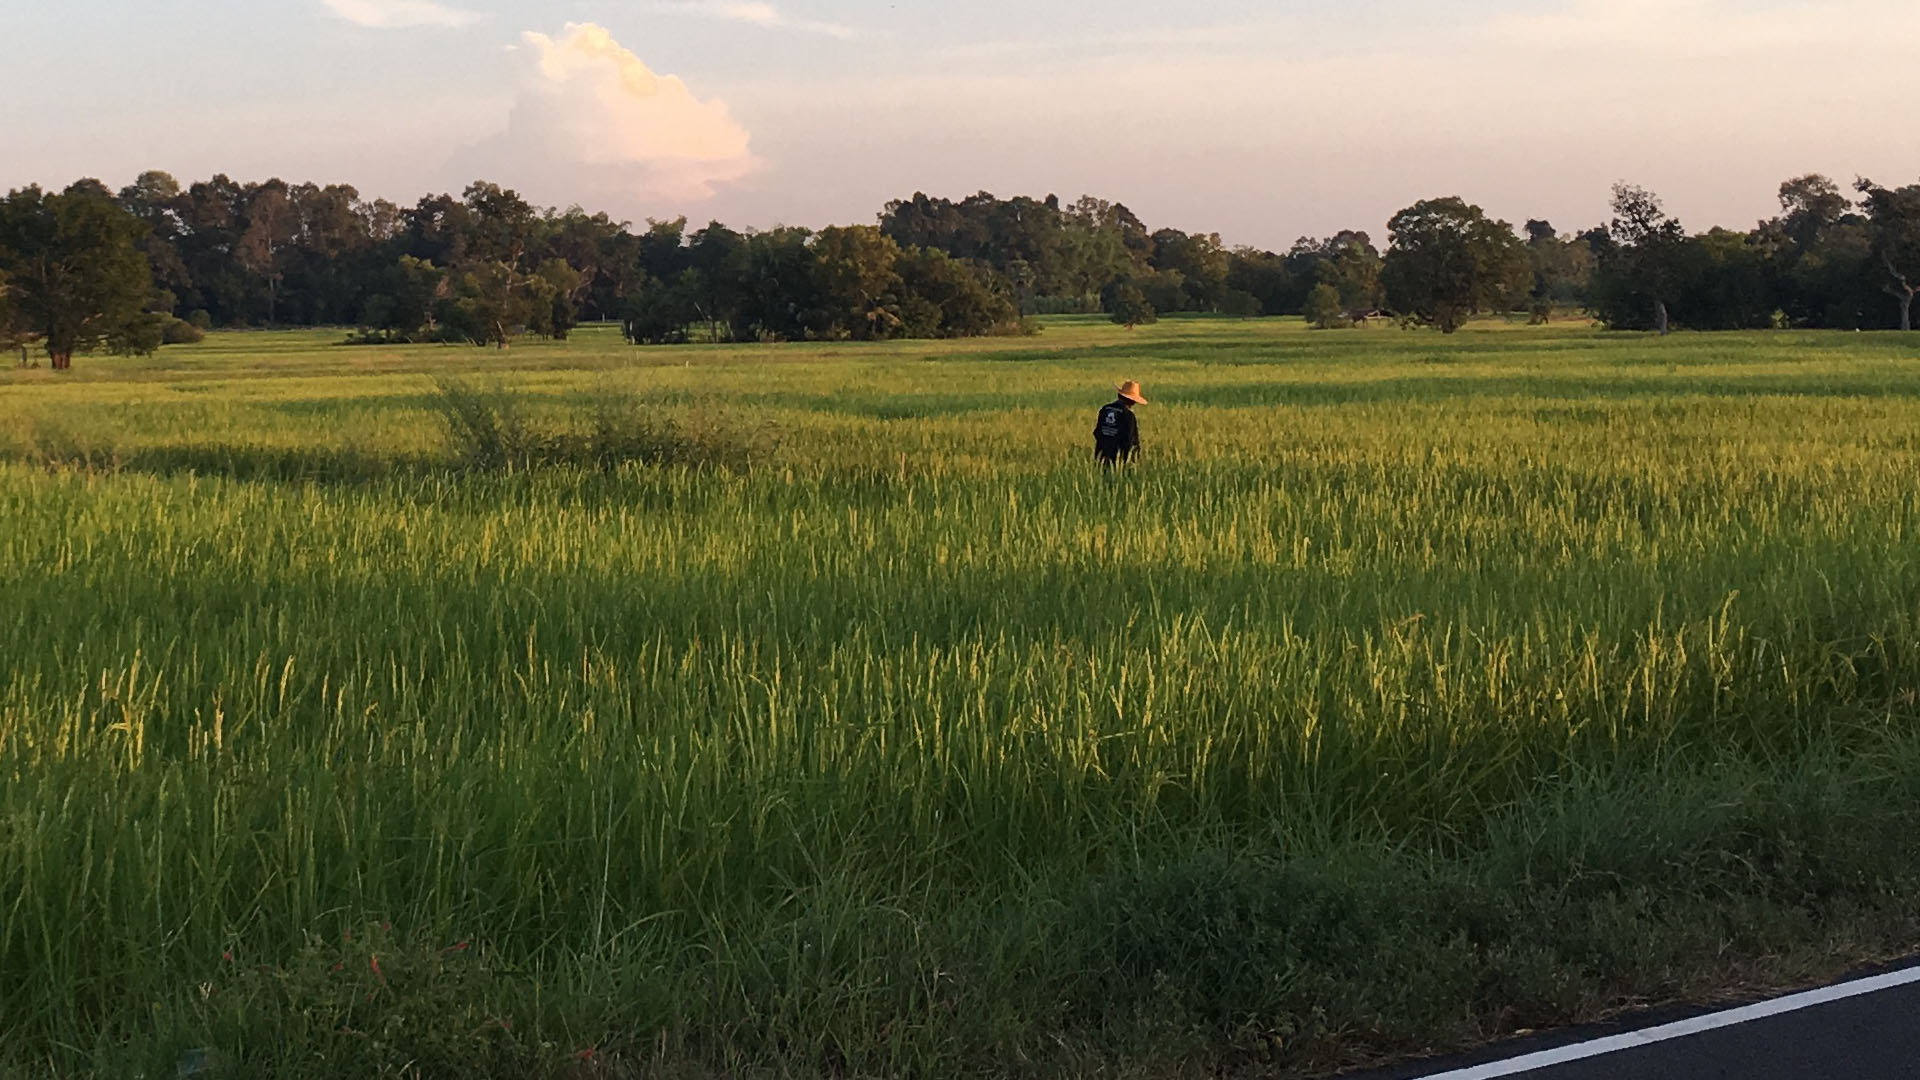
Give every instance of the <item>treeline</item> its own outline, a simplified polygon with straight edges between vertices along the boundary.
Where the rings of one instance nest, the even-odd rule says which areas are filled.
[[[10,193],[0,210],[0,330],[10,343],[42,339],[59,367],[77,350],[100,347],[138,352],[215,327],[348,325],[361,329],[362,340],[467,342],[500,345],[525,332],[563,339],[581,319],[619,320],[635,342],[771,340],[957,336],[1018,332],[1024,328],[1012,284],[980,262],[896,242],[874,226],[741,232],[716,223],[692,232],[684,220],[651,223],[639,232],[600,213],[539,209],[509,189],[478,181],[457,197],[435,194],[405,208],[341,185],[239,184],[222,175],[184,188],[165,173],[150,172],[117,193],[90,179],[53,194],[31,187]],[[92,312],[77,326],[68,313]]]
[[[1855,198],[1825,176],[1808,175],[1780,185],[1781,213],[1744,233],[1720,228],[1690,235],[1651,192],[1626,184],[1615,188],[1611,221],[1570,235],[1539,219],[1519,230],[1456,197],[1423,201],[1393,216],[1384,252],[1361,230],[1299,240],[1285,253],[1224,245],[1219,236],[1148,229],[1124,207],[1087,198],[1064,208],[1057,200],[999,199],[983,194],[957,202],[920,195],[886,207],[881,229],[895,240],[982,262],[1011,283],[1025,312],[1105,311],[1131,323],[1169,312],[1213,312],[1242,315],[1304,315],[1320,327],[1386,314],[1451,330],[1474,314],[1529,312],[1540,322],[1565,309],[1587,310],[1619,329],[1910,328],[1913,298],[1920,283],[1920,185],[1891,189],[1859,180]]]
[[[29,186],[0,202],[0,344],[42,343],[58,368],[87,348],[143,352],[213,327],[349,325],[365,340],[470,342],[503,346],[523,332],[563,339],[581,319],[618,320],[635,343],[967,336],[1021,331],[1032,314],[1104,312],[1129,325],[1172,312],[1302,316],[1326,328],[1385,314],[1450,330],[1475,313],[1585,309],[1617,329],[1908,328],[1920,274],[1920,185],[1889,189],[1861,180],[1850,193],[1823,176],[1801,177],[1780,186],[1781,214],[1748,230],[1689,234],[1648,191],[1619,186],[1609,223],[1568,235],[1539,220],[1517,230],[1458,198],[1429,199],[1394,216],[1384,253],[1364,231],[1301,239],[1284,253],[1226,245],[1218,235],[1150,228],[1126,206],[1094,198],[915,197],[887,204],[876,225],[742,232],[716,222],[692,231],[683,218],[636,230],[601,213],[537,208],[514,192],[484,181],[403,207],[338,184],[238,183],[222,175],[184,187],[166,173],[148,172],[118,193],[91,179],[54,194]]]
[[[1594,255],[1596,269],[1588,305],[1609,327],[1665,330],[1672,324],[1698,330],[1790,328],[1911,330],[1914,297],[1920,290],[1920,184],[1891,188],[1859,179],[1850,194],[1825,176],[1808,175],[1780,185],[1781,213],[1744,233],[1720,228],[1692,235],[1663,211],[1658,199],[1642,189],[1623,185],[1615,189],[1613,221],[1583,236]]]

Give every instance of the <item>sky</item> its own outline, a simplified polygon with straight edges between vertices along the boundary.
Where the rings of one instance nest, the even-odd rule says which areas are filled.
[[[0,93],[0,189],[97,177],[116,187],[155,167],[188,181],[213,175],[352,183],[365,196],[406,202],[483,177],[517,189],[537,204],[605,210],[627,221],[681,216],[755,227],[871,222],[887,200],[913,194],[1091,194],[1126,203],[1148,222],[1270,248],[1352,227],[1384,237],[1388,217],[1418,199],[1457,194],[1514,223],[1543,217],[1568,232],[1604,221],[1611,185],[1624,179],[1656,191],[1689,228],[1746,227],[1774,213],[1779,182],[1808,172],[1902,184],[1920,180],[1913,102],[1920,101],[1920,4],[1912,0],[794,0],[0,0],[0,39],[9,42],[9,78]]]

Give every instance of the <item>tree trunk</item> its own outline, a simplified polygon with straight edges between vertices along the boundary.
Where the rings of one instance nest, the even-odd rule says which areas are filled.
[[[1912,328],[1912,309],[1916,295],[1920,294],[1920,290],[1909,288],[1904,294],[1898,297],[1901,307],[1901,324],[1900,329],[1904,332],[1910,332]]]
[[[71,369],[71,351],[56,351],[50,353],[50,367],[54,370],[66,371]]]
[[[1667,336],[1670,332],[1670,323],[1668,310],[1665,301],[1656,299],[1655,304],[1655,314],[1657,330],[1660,336]]]

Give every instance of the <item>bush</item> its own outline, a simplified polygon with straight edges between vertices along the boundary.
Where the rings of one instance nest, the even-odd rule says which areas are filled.
[[[646,406],[633,396],[617,394],[601,395],[595,404],[585,458],[602,469],[630,462],[648,465],[742,470],[771,453],[774,446],[772,430],[766,425],[744,426],[720,411],[707,408],[683,408],[674,413]]]
[[[435,405],[446,425],[460,461],[468,467],[487,471],[522,468],[532,463],[536,448],[536,441],[529,424],[513,399],[498,390],[486,391],[459,379],[441,378],[436,380],[438,395]]]
[[[165,322],[162,329],[162,344],[167,345],[195,344],[204,341],[206,334],[204,330],[190,321],[169,317]]]
[[[610,469],[629,463],[656,466],[742,470],[772,453],[777,443],[768,424],[746,424],[723,412],[703,407],[664,408],[643,402],[635,395],[609,386],[594,395],[593,404],[547,431],[536,427],[515,399],[500,389],[483,390],[457,379],[439,379],[436,407],[448,429],[459,463],[468,468],[484,471],[512,471],[545,466],[587,466]]]
[[[387,346],[429,343],[438,340],[434,335],[424,332],[410,332],[388,329],[362,329],[349,332],[344,340],[338,343],[347,346]]]
[[[1304,313],[1309,325],[1316,329],[1338,329],[1352,326],[1344,310],[1338,289],[1331,284],[1323,283],[1314,287],[1308,295],[1304,308]]]
[[[1140,288],[1129,281],[1110,284],[1103,297],[1103,302],[1113,322],[1131,328],[1137,325],[1158,322],[1158,311]]]
[[[203,331],[212,330],[213,322],[210,312],[205,309],[195,309],[188,314],[186,321],[196,328]]]
[[[165,328],[172,316],[149,311],[143,311],[129,319],[122,325],[109,332],[104,339],[105,350],[113,355],[126,356],[149,356],[158,351],[164,341]]]

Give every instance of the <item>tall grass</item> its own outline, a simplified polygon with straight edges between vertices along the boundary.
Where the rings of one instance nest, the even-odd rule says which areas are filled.
[[[516,350],[518,369],[484,357],[439,391],[413,370],[467,354],[393,349],[392,371],[362,375],[335,354],[256,371],[223,335],[155,370],[118,366],[77,385],[0,380],[0,655],[0,1063],[22,1072],[155,1076],[185,1061],[238,1075],[1032,1074],[1316,1067],[1598,1014],[1624,1003],[1777,980],[1911,946],[1920,924],[1902,898],[1920,881],[1920,571],[1907,550],[1920,519],[1912,489],[1919,382],[1898,342],[1872,336],[1618,341],[1581,334],[1324,335],[1179,321],[1140,334],[1062,323],[1053,337],[942,354],[871,349]],[[1147,466],[1109,478],[1087,466],[1077,444],[1111,372],[1149,381]],[[46,453],[50,420],[88,432],[89,453]],[[559,437],[614,452],[533,453]]]

